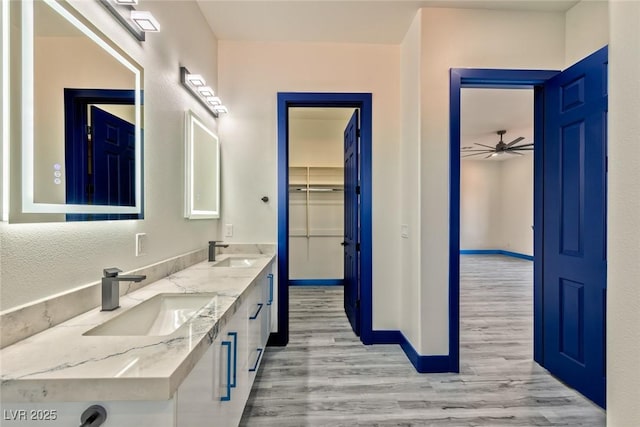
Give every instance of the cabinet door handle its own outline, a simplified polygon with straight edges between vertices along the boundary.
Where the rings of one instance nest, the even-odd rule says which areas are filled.
[[[226,387],[226,396],[221,396],[219,401],[230,401],[231,399],[231,347],[232,343],[229,341],[222,341],[222,346],[227,348],[226,352],[227,354]]]
[[[257,319],[258,316],[260,312],[263,307],[263,305],[262,303],[258,303],[258,308],[255,314],[248,319],[253,320]]]
[[[238,348],[237,350],[238,342],[238,333],[236,332],[230,332],[227,334],[233,338],[233,369],[232,380],[230,383],[230,387],[235,388],[237,384],[236,385],[237,371],[237,356]]]
[[[269,300],[267,303],[267,305],[272,305],[273,299],[273,274],[268,274],[269,282]]]
[[[261,348],[259,348],[257,349],[258,355],[255,362],[255,363],[253,367],[249,369],[249,372],[255,372],[257,369],[260,359],[263,354],[263,349]]]

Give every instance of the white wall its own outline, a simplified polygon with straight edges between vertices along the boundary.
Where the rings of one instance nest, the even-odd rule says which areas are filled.
[[[577,62],[607,44],[609,36],[608,3],[606,0],[582,0],[577,4],[566,12],[565,55],[565,68]]]
[[[640,145],[637,140],[640,133],[640,54],[640,2],[613,0],[609,3],[610,13],[609,88],[609,127],[608,236],[607,346],[607,425],[613,427],[637,425],[640,418],[640,367],[640,218]]]
[[[220,128],[223,154],[223,197],[222,206],[225,223],[234,223],[234,237],[226,240],[232,242],[276,242],[277,222],[277,122],[276,105],[278,92],[371,92],[373,96],[373,324],[374,329],[398,329],[398,294],[396,285],[399,275],[398,262],[389,262],[390,255],[399,253],[399,237],[397,232],[399,221],[398,203],[398,157],[400,133],[400,46],[351,44],[313,43],[264,43],[219,41],[219,75],[220,91],[232,113],[220,120]],[[271,200],[267,205],[259,200],[266,194]]]
[[[461,161],[460,202],[460,250],[491,249],[502,249],[502,234],[501,230],[502,216],[502,200],[504,196],[501,190],[502,164],[512,161],[491,161],[466,160]]]
[[[533,210],[534,199],[533,192],[533,154],[500,162],[500,222],[498,226],[500,234],[500,244],[499,249],[533,256]]]
[[[421,111],[420,98],[421,76],[421,60],[420,62],[422,12],[418,11],[401,45],[402,136],[400,154],[400,206],[401,224],[407,227],[407,238],[401,238],[401,250],[397,257],[390,258],[390,262],[399,263],[401,273],[399,287],[401,310],[401,330],[410,342],[418,343],[420,335],[420,232],[420,206],[416,206],[416,199],[419,195],[420,183],[419,177],[420,163],[420,123]],[[402,231],[395,229],[396,234]]]
[[[533,174],[533,155],[525,155],[501,161],[465,160],[461,164],[460,249],[465,250],[485,249],[502,250],[528,255],[533,255]]]
[[[449,148],[449,73],[450,67],[560,69],[564,63],[564,14],[484,10],[426,8],[422,10],[421,150],[420,193],[416,195],[413,206],[421,211],[421,266],[422,270],[421,287],[421,334],[419,342],[412,342],[419,353],[429,355],[448,354],[448,299],[449,193],[448,180]]]
[[[190,221],[183,219],[183,131],[184,111],[191,107],[212,128],[216,127],[215,121],[186,91],[179,83],[179,65],[186,65],[191,71],[203,74],[216,90],[217,70],[216,41],[195,3],[187,2],[150,2],[145,5],[161,23],[163,32],[147,35],[147,42],[139,43],[98,3],[76,0],[71,3],[145,68],[145,219],[141,221],[126,221],[66,223],[18,224],[0,223],[1,295],[0,309],[4,310],[97,281],[101,277],[103,268],[117,266],[126,271],[153,263],[180,254],[205,247],[208,240],[217,237],[217,220]],[[145,231],[148,238],[148,255],[135,258],[134,234]],[[202,51],[203,46],[210,46],[205,55]]]
[[[289,136],[290,140],[289,153],[289,160],[290,166],[338,167],[343,167],[344,160],[343,135],[348,119],[313,119],[291,118],[289,125]]]

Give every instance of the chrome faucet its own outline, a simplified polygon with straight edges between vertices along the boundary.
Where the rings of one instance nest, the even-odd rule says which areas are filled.
[[[215,252],[216,248],[226,248],[230,245],[226,244],[216,244],[219,242],[215,241],[209,241],[209,253],[208,261],[212,262],[215,261]]]
[[[115,267],[113,268],[107,268],[103,270],[104,276],[102,279],[102,311],[112,311],[119,308],[119,286],[118,282],[125,281],[139,282],[146,279],[146,275],[130,275],[118,276],[118,273],[123,271]]]

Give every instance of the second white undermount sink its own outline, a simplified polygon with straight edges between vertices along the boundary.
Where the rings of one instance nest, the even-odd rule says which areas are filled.
[[[245,268],[253,266],[259,258],[245,257],[230,257],[216,262],[213,265],[213,267],[224,267],[241,268]]]
[[[97,336],[162,336],[169,335],[177,330],[181,326],[195,316],[199,311],[217,299],[217,293],[202,293],[200,294],[159,294],[125,311],[121,314],[88,331],[82,335]]]

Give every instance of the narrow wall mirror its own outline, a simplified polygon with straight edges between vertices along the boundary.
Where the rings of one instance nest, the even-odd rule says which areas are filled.
[[[210,130],[196,114],[189,110],[185,114],[185,217],[191,219],[214,219],[220,217],[220,145],[218,137]]]
[[[143,203],[142,170],[143,161],[142,140],[143,68],[66,2],[53,0],[27,0],[20,2],[11,2],[10,77],[12,91],[10,121],[12,150],[18,149],[20,156],[12,156],[12,191],[21,193],[21,197],[11,197],[10,213],[20,222],[45,220],[70,221],[86,220],[141,219]]]

